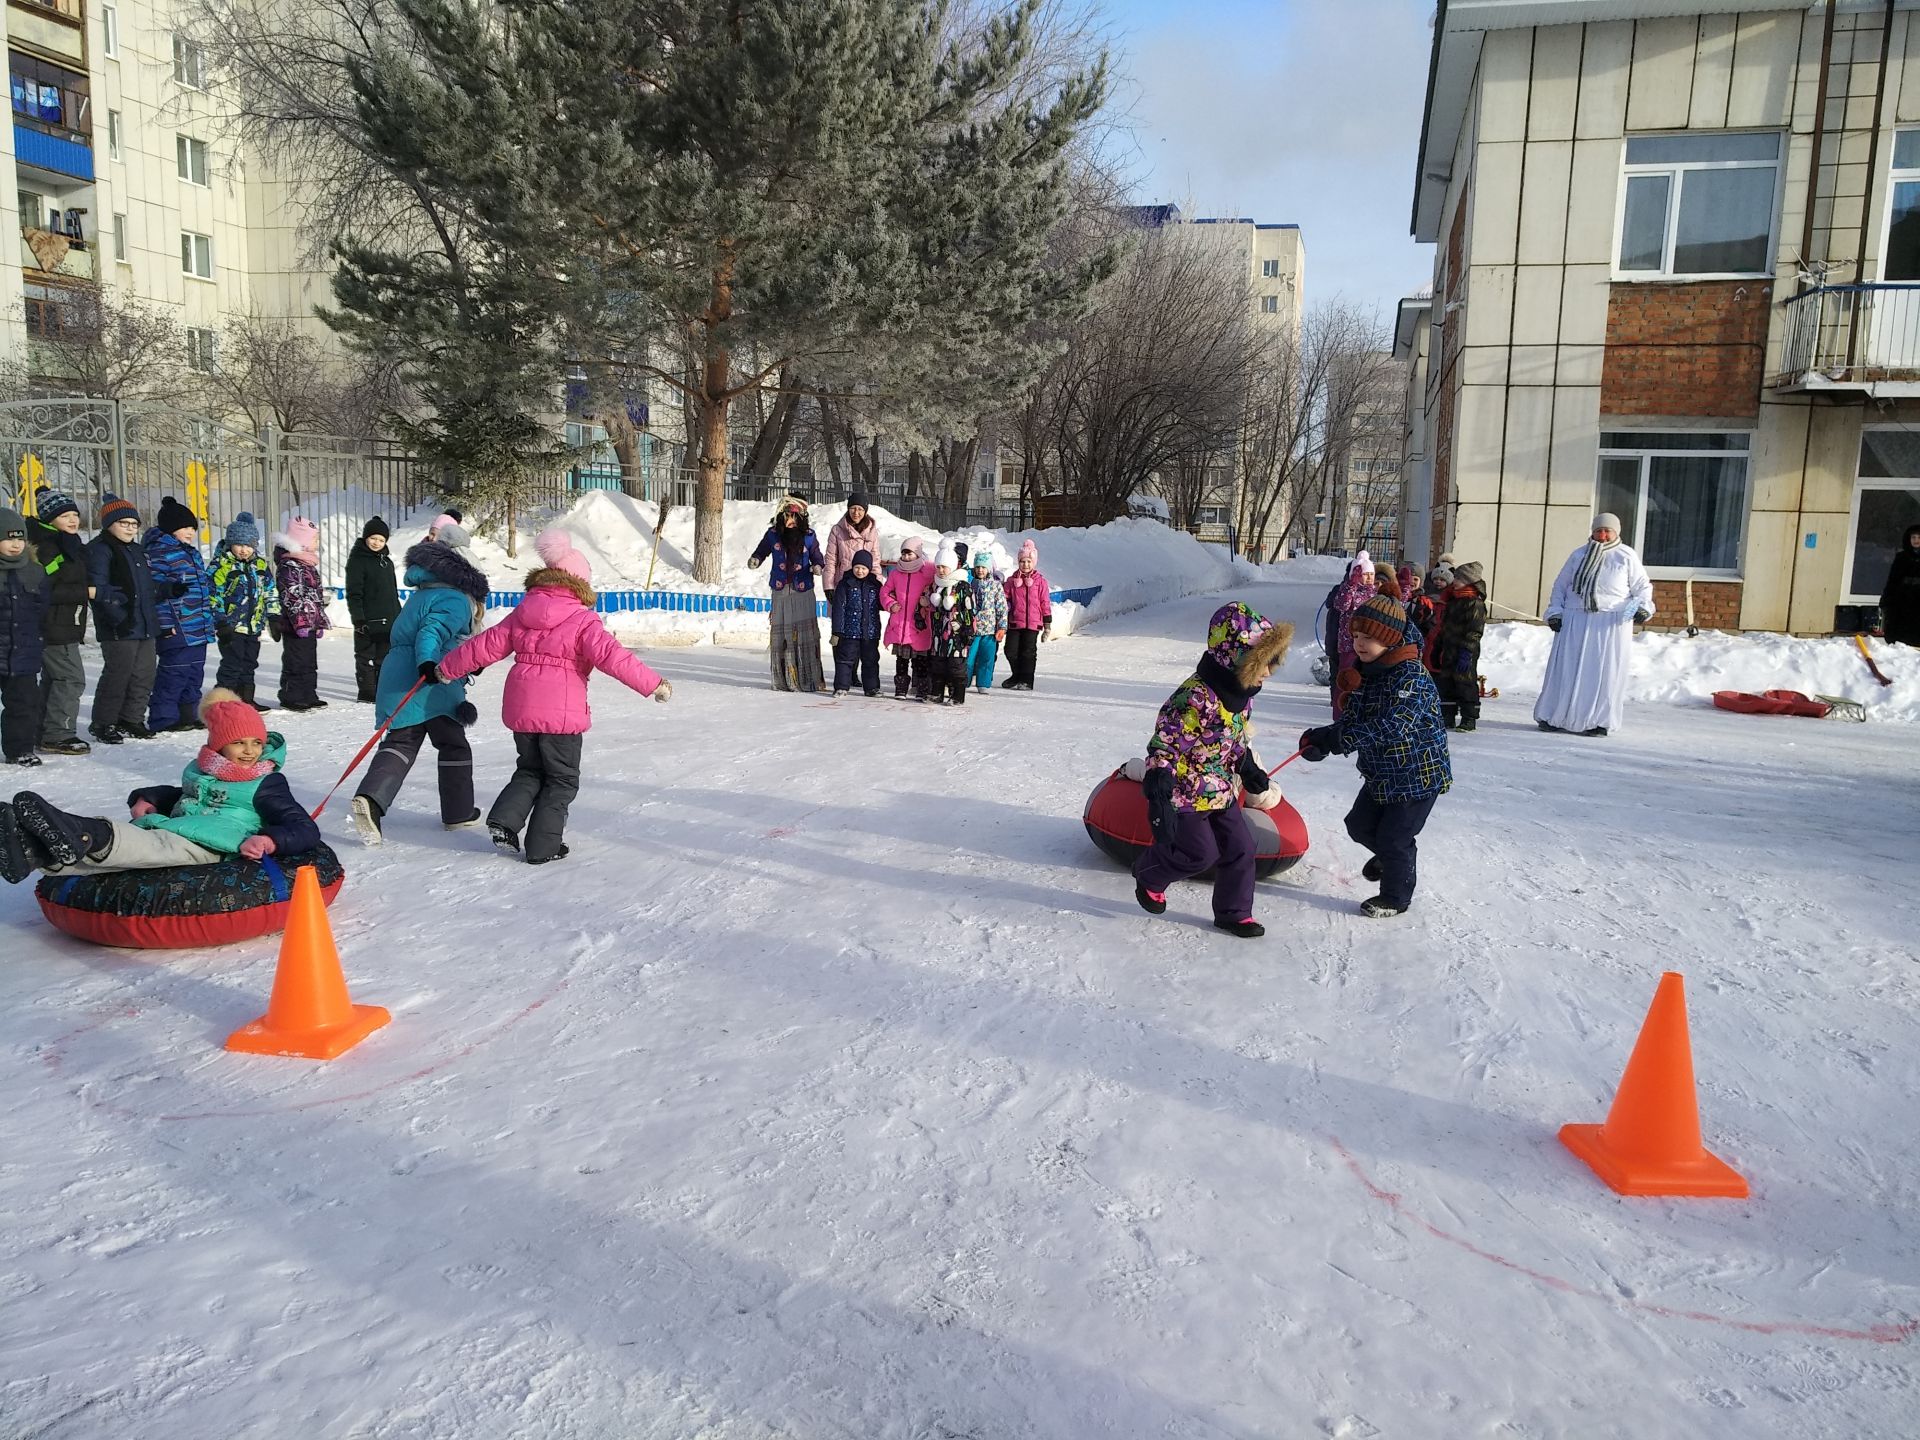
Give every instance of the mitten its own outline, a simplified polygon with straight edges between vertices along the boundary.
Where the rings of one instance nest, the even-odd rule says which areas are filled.
[[[168,590],[169,598],[181,598],[190,593],[191,587],[189,583],[184,581],[169,582]]]
[[[280,616],[268,616],[267,621],[268,633],[273,642],[282,643],[284,630]]]
[[[1634,614],[1633,621],[1636,625],[1644,625],[1651,617],[1650,612],[1643,608],[1638,608]]]
[[[671,700],[673,689],[670,682],[663,679],[653,694],[652,699],[658,703],[665,703]]]
[[[419,665],[418,671],[421,681],[428,685],[438,685],[444,683],[444,678],[438,670],[436,662],[432,660],[426,660]]]
[[[1333,727],[1319,727],[1304,731],[1300,738],[1299,751],[1302,758],[1313,763],[1321,762],[1331,753],[1336,742],[1336,733]]]
[[[1269,774],[1259,765],[1251,751],[1243,751],[1237,766],[1237,772],[1244,790],[1251,794],[1259,794],[1265,792],[1271,783]]]
[[[1150,829],[1157,839],[1171,839],[1175,826],[1175,808],[1173,804],[1173,778],[1170,769],[1149,768],[1141,785],[1147,801]]]
[[[830,635],[830,643],[832,647],[837,648],[840,646],[842,638],[837,632]]]
[[[1546,624],[1551,631],[1558,633],[1562,627],[1562,617],[1557,615],[1546,616]]]
[[[1049,620],[1043,624],[1040,635],[1041,641],[1050,641],[1052,636],[1051,620]]]
[[[266,834],[255,834],[242,841],[238,852],[246,859],[256,861],[276,852],[277,848],[275,841]]]
[[[764,557],[751,557],[747,563],[749,569],[758,569]]]

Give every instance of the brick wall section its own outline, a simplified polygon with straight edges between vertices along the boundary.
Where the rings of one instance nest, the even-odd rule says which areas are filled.
[[[1675,416],[1710,418],[1757,417],[1773,288],[1765,281],[1713,281],[1680,284],[1630,283],[1611,286],[1601,400],[1602,414],[1614,417]]]
[[[1693,585],[1695,623],[1701,628],[1734,631],[1739,630],[1743,588],[1740,583],[1720,581],[1695,581]],[[1653,580],[1656,614],[1649,623],[1649,628],[1683,629],[1687,623],[1686,586],[1685,581]]]
[[[1460,352],[1462,319],[1458,311],[1449,312],[1449,302],[1460,289],[1465,269],[1465,224],[1470,206],[1468,194],[1461,195],[1450,228],[1444,259],[1442,289],[1435,299],[1441,321],[1438,355],[1430,363],[1432,373],[1438,376],[1439,396],[1433,428],[1433,455],[1430,533],[1428,554],[1431,560],[1445,552],[1448,508],[1452,498],[1452,465],[1456,410],[1456,388],[1453,374]]]

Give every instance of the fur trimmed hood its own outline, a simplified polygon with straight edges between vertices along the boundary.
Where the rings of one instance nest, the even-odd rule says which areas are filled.
[[[484,606],[490,589],[488,578],[452,547],[436,541],[422,541],[410,547],[404,556],[407,571],[419,570],[440,584],[459,591],[479,606]]]
[[[525,579],[525,587],[529,591],[542,587],[556,588],[568,590],[578,599],[581,605],[589,609],[594,608],[596,596],[590,584],[568,571],[554,566],[544,566],[529,571]]]
[[[1243,685],[1251,689],[1263,683],[1268,667],[1276,668],[1284,662],[1290,648],[1294,633],[1293,623],[1281,621],[1276,623],[1244,652],[1234,667],[1236,676]]]

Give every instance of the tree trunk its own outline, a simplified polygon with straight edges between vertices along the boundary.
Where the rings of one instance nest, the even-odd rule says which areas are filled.
[[[725,486],[729,436],[728,422],[731,355],[729,346],[720,338],[719,327],[731,317],[732,257],[722,248],[722,258],[714,271],[711,303],[704,319],[705,337],[699,404],[700,446],[695,504],[694,581],[704,584],[718,584],[722,582]]]

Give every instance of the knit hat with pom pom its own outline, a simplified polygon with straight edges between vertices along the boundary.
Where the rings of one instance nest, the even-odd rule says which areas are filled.
[[[240,739],[252,738],[266,744],[267,732],[260,712],[231,689],[215,688],[200,703],[200,716],[208,731],[207,748],[218,751]]]
[[[548,567],[562,570],[584,582],[591,583],[591,568],[585,557],[579,553],[566,533],[558,529],[547,529],[536,538],[535,550]]]

